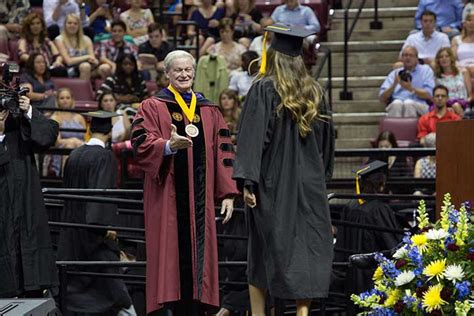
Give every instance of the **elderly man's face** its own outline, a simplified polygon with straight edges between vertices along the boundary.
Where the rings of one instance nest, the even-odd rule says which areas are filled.
[[[417,54],[415,50],[408,48],[402,52],[402,61],[404,65],[404,68],[409,69],[414,69],[418,63]]]
[[[171,86],[177,90],[181,92],[186,92],[190,90],[192,86],[195,73],[193,66],[193,63],[191,59],[186,57],[178,58],[173,61],[171,67],[166,73],[169,78]]]

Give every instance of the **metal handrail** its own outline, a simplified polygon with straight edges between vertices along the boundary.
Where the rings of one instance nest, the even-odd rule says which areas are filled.
[[[329,101],[328,99],[329,110],[333,111],[332,110],[332,53],[330,49],[326,47],[321,47],[320,45],[319,50],[320,51],[324,52],[323,59],[316,70],[315,77],[317,81],[320,78],[321,74],[323,68],[327,61],[327,80],[325,86],[323,87],[326,92],[327,90],[328,96]]]

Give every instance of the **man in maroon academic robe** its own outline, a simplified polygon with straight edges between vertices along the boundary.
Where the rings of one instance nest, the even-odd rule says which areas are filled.
[[[133,122],[132,135],[132,142],[138,162],[145,171],[144,198],[147,256],[147,312],[151,313],[164,307],[169,309],[176,315],[202,315],[205,305],[219,306],[219,298],[217,247],[215,217],[215,201],[222,201],[222,214],[225,214],[224,223],[230,219],[233,209],[233,196],[239,193],[231,177],[234,154],[229,130],[217,107],[198,93],[194,94],[191,88],[195,71],[195,60],[189,53],[182,51],[173,51],[164,60],[166,73],[170,80],[170,86],[151,98],[143,101]],[[193,114],[193,107],[192,102],[197,103]]]

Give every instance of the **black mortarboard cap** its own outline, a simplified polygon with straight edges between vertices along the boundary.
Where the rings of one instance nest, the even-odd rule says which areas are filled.
[[[272,49],[273,49],[287,55],[294,57],[301,55],[302,51],[303,39],[308,36],[316,33],[316,32],[308,30],[302,27],[290,25],[286,25],[281,23],[277,23],[272,25],[265,28],[264,31],[275,32],[271,45]]]
[[[378,160],[374,160],[364,165],[353,171],[357,176],[364,177],[377,173],[387,173],[387,163]]]
[[[107,111],[100,110],[98,111],[84,113],[85,116],[87,116],[91,117],[90,128],[91,133],[95,133],[108,134],[112,129],[112,117],[120,116],[121,114],[116,113]]]

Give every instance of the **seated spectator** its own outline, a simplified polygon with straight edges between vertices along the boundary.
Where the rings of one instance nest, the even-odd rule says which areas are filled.
[[[249,50],[257,52],[260,57],[262,54],[262,47],[263,43],[264,35],[259,35],[253,39],[249,47]],[[265,17],[260,20],[261,31],[262,30],[263,30],[267,27],[274,24],[274,21],[269,17]],[[266,48],[268,49],[270,47],[274,32],[267,32]]]
[[[166,55],[174,49],[173,45],[166,41],[164,31],[161,25],[157,23],[153,23],[148,26],[148,41],[140,45],[138,50],[139,58],[140,69],[145,70],[149,68],[156,70],[164,70],[164,64],[163,62]],[[153,60],[154,65],[147,60],[153,55],[157,61]]]
[[[0,53],[8,56],[9,54],[8,42],[9,38],[18,38],[20,34],[21,30],[21,22],[26,16],[30,8],[30,4],[28,0],[4,0],[0,2]]]
[[[460,69],[456,64],[455,56],[450,48],[444,48],[439,50],[436,56],[434,67],[435,81],[437,85],[442,85],[448,88],[450,97],[447,101],[448,108],[451,106],[455,113],[462,117],[463,117],[464,111],[469,105],[469,101],[474,99],[473,98],[471,82],[471,78],[468,71],[464,69]]]
[[[219,28],[220,22],[225,16],[225,12],[224,8],[213,5],[213,0],[202,0],[195,10],[190,13],[188,20],[196,22],[200,34],[196,34],[196,27],[192,26],[188,26],[187,31],[187,36],[192,39],[193,44],[197,38],[199,39],[200,55],[204,55],[207,51],[209,47],[220,39]]]
[[[124,40],[127,27],[124,22],[120,20],[116,20],[111,25],[111,39],[101,41],[96,47],[95,54],[99,59],[100,65],[98,69],[99,74],[103,79],[115,73],[116,69],[116,61],[120,54],[132,54],[137,57],[137,46]]]
[[[453,0],[449,1],[443,0],[420,0],[417,9],[415,17],[415,24],[417,29],[421,29],[421,18],[423,13],[427,10],[434,12],[436,15],[437,28],[448,35],[450,39],[451,38],[459,34],[459,31],[461,27],[463,4],[461,0]]]
[[[388,165],[388,172],[390,177],[406,177],[410,174],[411,176],[412,171],[407,162],[406,157],[393,156],[389,156],[387,161]],[[391,131],[382,131],[378,136],[375,143],[375,148],[384,149],[391,149],[399,147],[395,136]]]
[[[233,3],[233,12],[231,17],[234,22],[234,38],[238,40],[241,44],[248,48],[250,46],[251,40],[260,34],[261,27],[259,23],[262,18],[262,14],[255,6],[255,0],[235,0]]]
[[[97,92],[97,96],[98,100],[105,92],[113,92],[119,104],[132,104],[141,102],[148,94],[146,84],[137,68],[137,63],[135,57],[130,54],[124,54],[119,56],[116,63],[117,67],[115,75],[108,77],[103,84],[102,84]]]
[[[141,9],[142,0],[130,0],[130,9],[120,14],[120,19],[126,23],[127,27],[127,34],[133,37],[136,45],[140,45],[148,40],[148,27],[150,24],[155,22],[153,15],[150,9]]]
[[[238,124],[241,111],[240,104],[238,97],[235,91],[228,89],[224,89],[226,90],[222,91],[219,97],[219,108],[228,126],[231,135],[232,142],[235,146],[236,140]]]
[[[218,55],[223,56],[227,63],[227,68],[230,75],[235,71],[241,67],[241,55],[247,50],[245,46],[234,41],[233,38],[234,31],[232,19],[228,18],[225,18],[220,21],[219,26],[219,32],[221,41],[213,45],[208,49],[208,53],[212,55]]]
[[[242,71],[237,72],[232,76],[230,80],[229,89],[235,91],[238,95],[241,100],[246,96],[255,77],[259,70],[259,66],[258,62],[259,56],[255,51],[247,51],[242,54],[241,58],[242,66]]]
[[[50,75],[44,56],[39,53],[33,53],[29,58],[26,64],[25,71],[21,76],[21,80],[29,90],[27,96],[31,101],[31,105],[34,107],[55,107],[54,84],[50,79]]]
[[[466,4],[463,10],[462,17],[462,23],[464,23],[468,15],[471,15],[469,14],[474,13],[474,2],[470,2]]]
[[[61,77],[67,77],[67,71],[63,64],[63,60],[55,44],[47,37],[46,26],[43,18],[37,12],[32,12],[23,20],[21,36],[18,43],[18,56],[21,63],[26,63],[32,53],[41,53],[45,59],[47,68],[49,69],[52,76]]]
[[[113,17],[111,7],[107,0],[91,0],[91,6],[87,8],[86,12],[89,17],[89,24],[94,34],[94,42],[99,42],[109,38],[108,33],[110,30],[110,25],[113,20]]]
[[[437,51],[444,47],[450,47],[450,42],[448,36],[441,32],[436,31],[436,15],[430,11],[426,11],[422,13],[421,20],[421,30],[408,36],[404,43],[402,50],[408,46],[412,46],[416,48],[418,52],[418,56],[420,63],[430,65],[434,59]],[[397,68],[403,66],[397,64]]]
[[[65,27],[59,36],[55,39],[55,43],[67,67],[68,75],[70,77],[75,77],[79,76],[80,79],[89,80],[91,79],[91,75],[93,68],[97,66],[99,62],[94,54],[92,40],[83,34],[82,28],[80,26],[80,21],[78,16],[70,13],[65,20]]]
[[[79,19],[78,27],[84,28],[83,33],[89,36],[92,41],[93,37],[92,30],[88,28],[89,24],[89,19],[85,12],[86,4],[81,0],[43,0],[43,13],[47,27],[47,32],[51,40],[53,40],[63,32],[65,27],[65,21],[70,14],[76,15]]]
[[[431,155],[433,156],[428,156],[421,158],[416,162],[414,172],[414,178],[427,179],[436,179],[436,155]],[[431,133],[427,135],[426,134],[424,144],[422,145],[426,148],[436,148],[436,137],[435,133]],[[429,194],[434,194],[433,190],[422,189],[414,191],[414,195]]]
[[[433,90],[433,101],[436,107],[431,111],[421,116],[418,122],[418,132],[417,137],[422,145],[425,143],[425,136],[432,133],[436,133],[436,124],[439,122],[453,121],[457,121],[461,119],[458,115],[453,112],[447,109],[447,102],[449,94],[448,88],[441,85],[437,85]]]
[[[110,92],[106,92],[101,94],[98,100],[98,104],[99,110],[103,110],[109,112],[115,112],[121,116],[111,117],[112,123],[112,142],[121,142],[129,139],[131,126],[130,120],[126,112],[121,110],[117,110],[117,100],[114,94]]]
[[[453,38],[452,43],[452,49],[460,66],[467,69],[472,77],[474,76],[474,13],[470,13],[466,18],[466,21],[464,22],[462,32],[460,36]]]
[[[415,117],[420,116],[428,112],[428,106],[426,102],[431,98],[431,92],[434,86],[434,77],[432,69],[427,65],[420,65],[418,62],[418,54],[416,48],[408,45],[402,52],[402,56],[403,68],[399,68],[392,70],[381,86],[379,94],[380,101],[387,105],[387,115],[393,117]]]
[[[289,25],[295,25],[303,27],[309,31],[312,31],[316,33],[320,32],[320,24],[314,12],[310,7],[299,4],[299,0],[288,0],[284,2],[286,3],[275,8],[271,15],[272,20],[276,23],[281,23]],[[308,39],[308,41],[312,42],[312,39]]]
[[[163,70],[158,70],[157,73],[156,79],[155,81],[157,85],[157,93],[161,91],[163,89],[169,86],[169,79],[166,75],[165,71]]]

